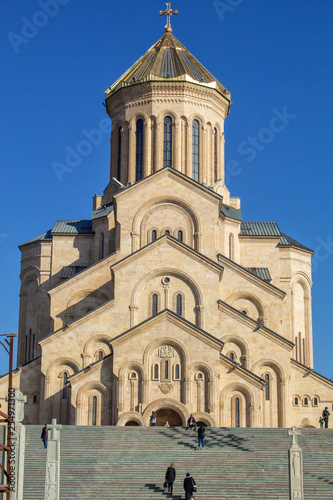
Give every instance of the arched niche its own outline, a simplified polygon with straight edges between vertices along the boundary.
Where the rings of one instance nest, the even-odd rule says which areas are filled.
[[[237,292],[226,299],[226,303],[230,304],[234,308],[240,311],[240,312],[245,311],[249,317],[264,324],[267,320],[266,315],[266,308],[263,302],[258,297],[251,293]]]
[[[223,427],[254,427],[254,395],[251,389],[245,385],[240,383],[233,383],[226,386],[220,393],[220,425]],[[236,399],[239,399],[239,409],[238,421],[237,423],[236,406]]]
[[[108,401],[108,391],[103,383],[96,381],[86,383],[79,388],[76,398],[76,425],[107,425],[108,423],[107,413]],[[97,397],[96,419],[96,423],[93,422],[93,398]]]

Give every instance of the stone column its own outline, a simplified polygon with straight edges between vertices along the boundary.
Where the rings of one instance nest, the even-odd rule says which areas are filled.
[[[57,424],[57,419],[52,419],[52,424],[47,426],[51,435],[48,439],[47,449],[46,466],[45,481],[44,496],[44,500],[59,500],[60,488],[60,434],[59,432],[62,428],[62,424]]]
[[[304,500],[303,487],[303,475],[302,454],[302,450],[298,444],[298,436],[301,435],[301,431],[296,428],[298,427],[291,427],[293,428],[287,432],[292,436],[292,445],[289,451],[289,467],[290,489],[290,500]]]

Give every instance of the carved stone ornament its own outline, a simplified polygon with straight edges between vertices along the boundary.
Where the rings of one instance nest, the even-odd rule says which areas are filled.
[[[170,358],[174,357],[174,348],[170,347],[172,346],[162,346],[159,350],[159,357],[162,358]]]
[[[165,384],[161,384],[158,386],[161,391],[165,394],[167,394],[172,390],[173,386],[173,384],[169,383],[163,383]]]

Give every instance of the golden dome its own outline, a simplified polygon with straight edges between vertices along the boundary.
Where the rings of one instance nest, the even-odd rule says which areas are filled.
[[[123,87],[134,85],[149,81],[187,81],[196,84],[215,89],[230,102],[231,94],[227,90],[170,32],[166,32],[150,49],[105,92],[106,99]]]

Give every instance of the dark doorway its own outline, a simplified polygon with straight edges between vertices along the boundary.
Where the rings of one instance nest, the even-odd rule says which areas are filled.
[[[157,422],[156,425],[159,426],[165,426],[167,422],[168,423],[170,427],[181,426],[183,426],[183,421],[181,416],[175,411],[169,408],[163,408],[156,411],[157,418]]]
[[[127,422],[126,421],[125,426],[140,426],[140,425],[137,421],[131,420]]]

